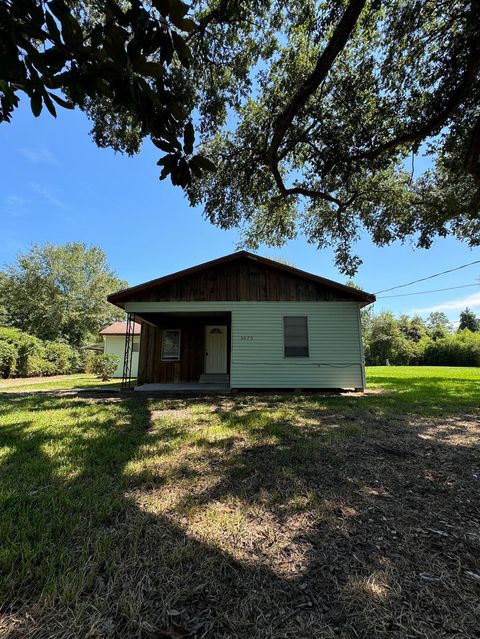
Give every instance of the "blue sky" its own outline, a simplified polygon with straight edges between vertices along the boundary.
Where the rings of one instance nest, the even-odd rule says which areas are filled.
[[[132,285],[232,252],[240,240],[237,231],[222,231],[203,219],[201,208],[192,209],[180,189],[158,180],[158,150],[147,142],[140,154],[131,158],[96,147],[88,134],[89,124],[83,113],[60,110],[56,120],[46,113],[36,120],[31,114],[28,105],[24,100],[12,123],[0,125],[0,141],[2,152],[0,179],[0,266],[11,263],[19,252],[27,251],[31,243],[79,241],[103,247],[112,268]],[[451,238],[436,241],[430,250],[417,250],[399,243],[383,248],[376,247],[364,236],[356,247],[363,261],[355,280],[366,291],[374,292],[478,259],[480,251]],[[480,314],[480,284],[475,287],[415,296],[377,300],[376,311],[387,309],[397,313],[418,311],[425,316],[431,309],[444,310],[453,321],[467,304]],[[287,259],[298,267],[341,282],[347,279],[336,270],[331,251],[319,251],[301,238],[290,242],[280,250],[262,246],[258,252],[264,255]],[[473,283],[480,280],[480,264],[389,294],[413,292]]]

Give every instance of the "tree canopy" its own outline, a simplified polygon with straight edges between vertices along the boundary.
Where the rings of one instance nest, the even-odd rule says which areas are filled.
[[[88,339],[98,339],[99,330],[114,321],[123,318],[124,314],[106,301],[107,294],[126,286],[107,265],[104,252],[99,247],[89,247],[81,243],[68,243],[61,246],[50,244],[36,245],[27,253],[18,257],[15,263],[7,267],[0,277],[0,305],[5,309],[6,319],[5,323],[44,340],[63,340],[74,346],[78,346]]]
[[[0,11],[2,118],[10,120],[21,90],[28,94],[35,114],[44,105],[53,112],[55,102],[65,106],[77,104],[92,117],[96,143],[133,154],[147,136],[165,153],[160,159],[161,177],[185,188],[192,205],[203,204],[207,218],[222,228],[241,227],[245,244],[254,249],[261,242],[277,247],[300,232],[319,247],[333,246],[338,267],[352,275],[360,263],[352,248],[361,231],[366,230],[377,245],[410,238],[418,247],[429,247],[435,236],[454,235],[474,245],[480,244],[480,0],[289,0],[194,0],[190,6],[178,0],[115,1],[79,0],[67,4],[62,1],[6,0]],[[416,170],[419,155],[429,158],[429,170]],[[68,102],[59,97],[57,90],[63,91]]]
[[[459,324],[459,330],[468,329],[473,332],[480,331],[480,319],[476,317],[475,313],[471,309],[467,308],[460,313]]]
[[[418,316],[410,317],[404,314],[397,318],[390,312],[383,311],[376,315],[369,306],[369,312],[362,312],[362,325],[366,364],[371,365],[430,365],[457,366],[480,366],[480,330],[472,330],[471,326],[461,326],[454,334],[451,324],[443,312],[435,312],[430,315],[426,323]],[[464,316],[465,310],[460,316]]]

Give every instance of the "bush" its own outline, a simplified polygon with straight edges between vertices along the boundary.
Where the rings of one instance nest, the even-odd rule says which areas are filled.
[[[448,319],[441,313],[431,316],[430,323],[427,327],[420,318],[404,316],[397,319],[389,312],[383,312],[378,315],[363,313],[362,318],[363,337],[365,348],[365,357],[367,365],[384,365],[388,359],[390,364],[399,365],[476,366],[480,366],[480,332],[463,329],[454,334],[450,333],[448,329]]]
[[[0,377],[6,377],[10,376],[23,377],[66,374],[83,370],[83,364],[80,354],[67,344],[60,342],[49,341],[43,342],[39,339],[15,328],[5,327],[0,327]]]
[[[0,340],[0,378],[5,378],[9,377],[15,373],[15,369],[17,358],[18,353],[14,345],[4,340]]]
[[[99,353],[91,350],[82,350],[81,353],[81,363],[82,369],[85,373],[94,374],[95,363],[95,359]]]
[[[46,367],[54,371],[47,374],[55,374],[57,375],[73,373],[73,360],[75,351],[67,344],[59,342],[47,341],[44,347],[44,358],[49,366]]]
[[[97,354],[92,358],[91,371],[99,378],[107,382],[114,374],[120,362],[120,358],[116,355],[110,354]]]
[[[15,328],[8,328],[2,327],[0,330],[0,341],[4,341],[14,346],[17,351],[17,357],[14,375],[24,377],[39,375],[43,374],[45,367],[45,362],[43,358],[44,352],[43,346],[41,340]]]
[[[465,366],[480,366],[480,333],[476,332],[472,332],[468,329],[464,329],[453,335],[432,341],[426,346],[423,356],[423,363],[430,365]]]

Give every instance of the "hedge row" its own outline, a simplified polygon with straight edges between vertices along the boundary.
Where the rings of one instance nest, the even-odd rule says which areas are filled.
[[[83,354],[75,350],[65,343],[50,341],[44,341],[14,328],[0,327],[0,378],[13,377],[30,377],[34,376],[66,374],[82,371],[85,365]]]
[[[446,366],[465,366],[480,367],[480,332],[473,332],[468,329],[463,329],[454,334],[449,334],[437,339],[427,336],[422,337],[418,342],[408,339],[400,333],[392,335],[383,335],[383,340],[379,340],[374,344],[367,341],[365,351],[367,365],[384,365],[387,359],[391,365],[423,365]]]
[[[432,365],[465,366],[480,367],[480,332],[471,332],[468,328],[453,334],[435,341],[431,340],[424,344],[423,352],[421,358],[423,364]]]

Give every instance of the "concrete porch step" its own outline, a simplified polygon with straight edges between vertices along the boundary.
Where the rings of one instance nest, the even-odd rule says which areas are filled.
[[[203,373],[199,379],[199,383],[204,384],[229,384],[229,374],[209,374]]]

